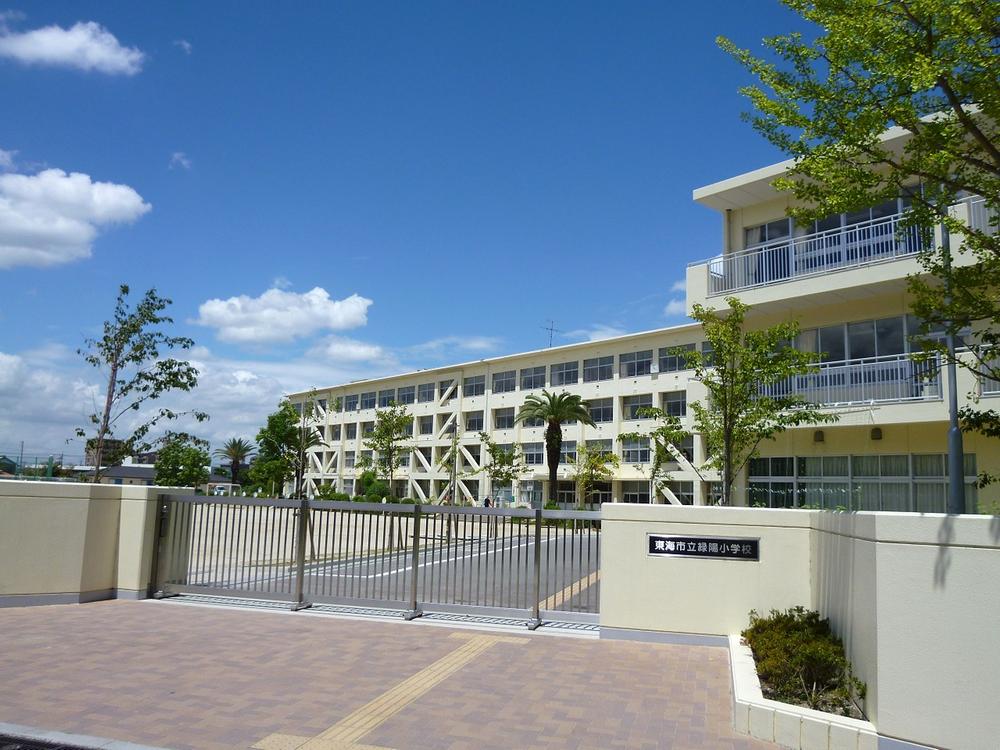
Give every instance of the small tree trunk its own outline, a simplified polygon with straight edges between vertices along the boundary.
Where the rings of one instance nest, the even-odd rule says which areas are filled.
[[[548,500],[555,500],[557,496],[557,484],[558,468],[560,460],[562,436],[561,427],[558,422],[550,421],[546,431],[545,437],[549,475],[549,495]]]
[[[112,366],[109,378],[105,404],[101,422],[98,433],[95,457],[95,468],[92,481],[94,483],[99,483],[102,474],[101,470],[101,466],[103,459],[105,438],[109,429],[109,425],[110,415],[117,376],[118,367],[117,358]]]

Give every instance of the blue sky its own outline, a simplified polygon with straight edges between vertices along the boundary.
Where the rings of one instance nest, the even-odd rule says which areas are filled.
[[[763,36],[795,29],[799,21],[774,0],[742,3],[706,0],[700,3],[195,3],[55,2],[0,6],[0,378],[0,454],[23,440],[36,452],[61,449],[99,397],[99,380],[74,351],[109,316],[118,284],[129,283],[137,293],[151,286],[174,300],[175,331],[195,338],[203,385],[179,406],[196,404],[214,416],[200,431],[214,440],[253,433],[284,391],[543,347],[547,320],[555,320],[558,343],[682,322],[680,281],[687,263],[717,253],[721,227],[714,212],[691,203],[691,189],[782,158],[739,118],[746,104],[736,91],[748,78],[713,42],[718,33],[757,49]]]

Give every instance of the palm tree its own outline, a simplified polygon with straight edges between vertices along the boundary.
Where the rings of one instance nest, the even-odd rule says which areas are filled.
[[[254,453],[254,446],[248,441],[241,438],[232,438],[225,443],[222,448],[213,451],[216,457],[228,459],[230,464],[231,480],[234,484],[239,482],[239,472],[242,467]]]
[[[558,466],[560,461],[562,440],[562,423],[575,420],[587,425],[594,426],[586,402],[578,395],[565,392],[554,394],[543,389],[542,396],[532,395],[527,396],[516,417],[516,421],[540,420],[546,423],[545,441],[547,461],[549,472],[549,496],[556,495]]]

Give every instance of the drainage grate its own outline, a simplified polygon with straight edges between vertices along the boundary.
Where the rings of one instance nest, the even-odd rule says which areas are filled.
[[[357,616],[392,618],[399,619],[403,618],[404,612],[398,609],[386,609],[345,605],[321,604],[314,604],[309,610],[322,613],[339,614]]]
[[[54,743],[27,739],[5,735],[0,735],[0,750],[88,750],[81,746],[62,743]]]
[[[461,623],[472,623],[519,627],[524,628],[527,621],[522,618],[514,618],[494,616],[450,613],[434,612],[425,612],[422,617],[426,620],[447,621]]]

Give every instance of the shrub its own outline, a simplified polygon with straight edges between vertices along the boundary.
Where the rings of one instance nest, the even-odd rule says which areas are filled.
[[[783,612],[772,610],[768,617],[760,617],[756,611],[750,612],[750,626],[741,634],[753,653],[766,697],[807,706],[811,708],[860,718],[864,715],[859,704],[865,699],[866,685],[853,676],[851,666],[845,656],[842,641],[832,633],[828,619],[821,618],[820,613],[796,607]]]
[[[338,492],[335,490],[333,485],[324,485],[316,489],[315,499],[321,500],[340,501],[348,501],[352,498],[346,493]]]

